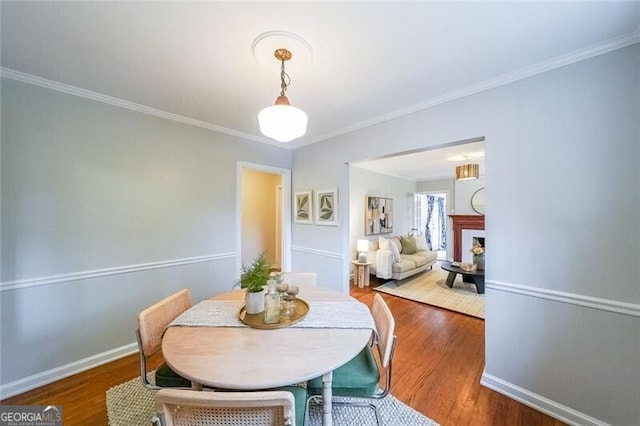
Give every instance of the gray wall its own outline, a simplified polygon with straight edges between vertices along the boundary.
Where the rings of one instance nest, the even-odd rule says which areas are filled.
[[[413,181],[374,172],[356,167],[350,167],[350,213],[349,217],[350,229],[350,260],[357,259],[356,240],[361,239],[377,240],[379,235],[364,236],[365,220],[366,196],[375,196],[393,199],[393,216],[394,232],[383,236],[408,234],[413,223],[413,195],[416,189],[416,183]]]
[[[1,380],[3,397],[134,349],[137,312],[181,288],[190,288],[195,302],[232,287],[236,274],[235,224],[239,217],[236,207],[236,183],[237,161],[242,161],[290,169],[291,151],[245,140],[25,84],[2,79],[1,209],[2,263],[0,295],[1,319]]]
[[[640,402],[640,288],[638,269],[640,258],[640,143],[640,116],[639,69],[640,45],[635,45],[556,69],[538,75],[294,151],[294,185],[339,186],[341,203],[349,203],[349,175],[344,163],[481,136],[486,137],[486,235],[492,243],[486,271],[486,366],[482,383],[575,424],[606,423],[625,425],[638,423]],[[350,254],[348,225],[342,221],[336,232],[326,233],[314,228],[293,231],[293,244]],[[347,286],[349,271],[346,261],[335,260],[333,276]]]

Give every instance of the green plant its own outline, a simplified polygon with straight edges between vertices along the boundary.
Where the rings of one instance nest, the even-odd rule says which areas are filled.
[[[253,262],[250,266],[242,265],[242,272],[240,280],[240,284],[241,288],[246,288],[248,292],[260,292],[266,284],[268,279],[269,279],[272,265],[268,262],[263,253],[261,253]]]

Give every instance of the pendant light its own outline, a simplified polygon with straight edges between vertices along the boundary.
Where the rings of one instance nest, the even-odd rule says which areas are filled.
[[[292,106],[285,94],[286,91],[291,82],[289,77],[285,71],[285,62],[292,58],[292,54],[288,49],[280,48],[275,50],[274,55],[277,60],[281,61],[281,70],[280,74],[281,84],[281,91],[274,104],[261,110],[258,115],[258,120],[261,133],[266,136],[280,142],[288,142],[300,137],[306,133],[307,121],[307,114],[300,109]]]
[[[479,164],[465,164],[467,165],[456,166],[456,180],[464,180],[477,179],[479,176]]]

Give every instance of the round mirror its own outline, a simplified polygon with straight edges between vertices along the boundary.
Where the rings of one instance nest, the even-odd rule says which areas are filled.
[[[471,198],[471,206],[474,211],[480,214],[484,215],[485,213],[484,186],[474,192]]]

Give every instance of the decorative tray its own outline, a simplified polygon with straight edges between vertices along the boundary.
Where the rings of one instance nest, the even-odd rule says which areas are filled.
[[[264,312],[256,314],[250,314],[246,313],[246,306],[242,307],[239,313],[239,318],[241,322],[253,328],[262,329],[275,329],[287,327],[296,323],[305,318],[309,311],[309,306],[307,302],[301,299],[297,298],[293,300],[294,306],[292,314],[288,317],[281,314],[279,323],[267,324],[264,321]]]

